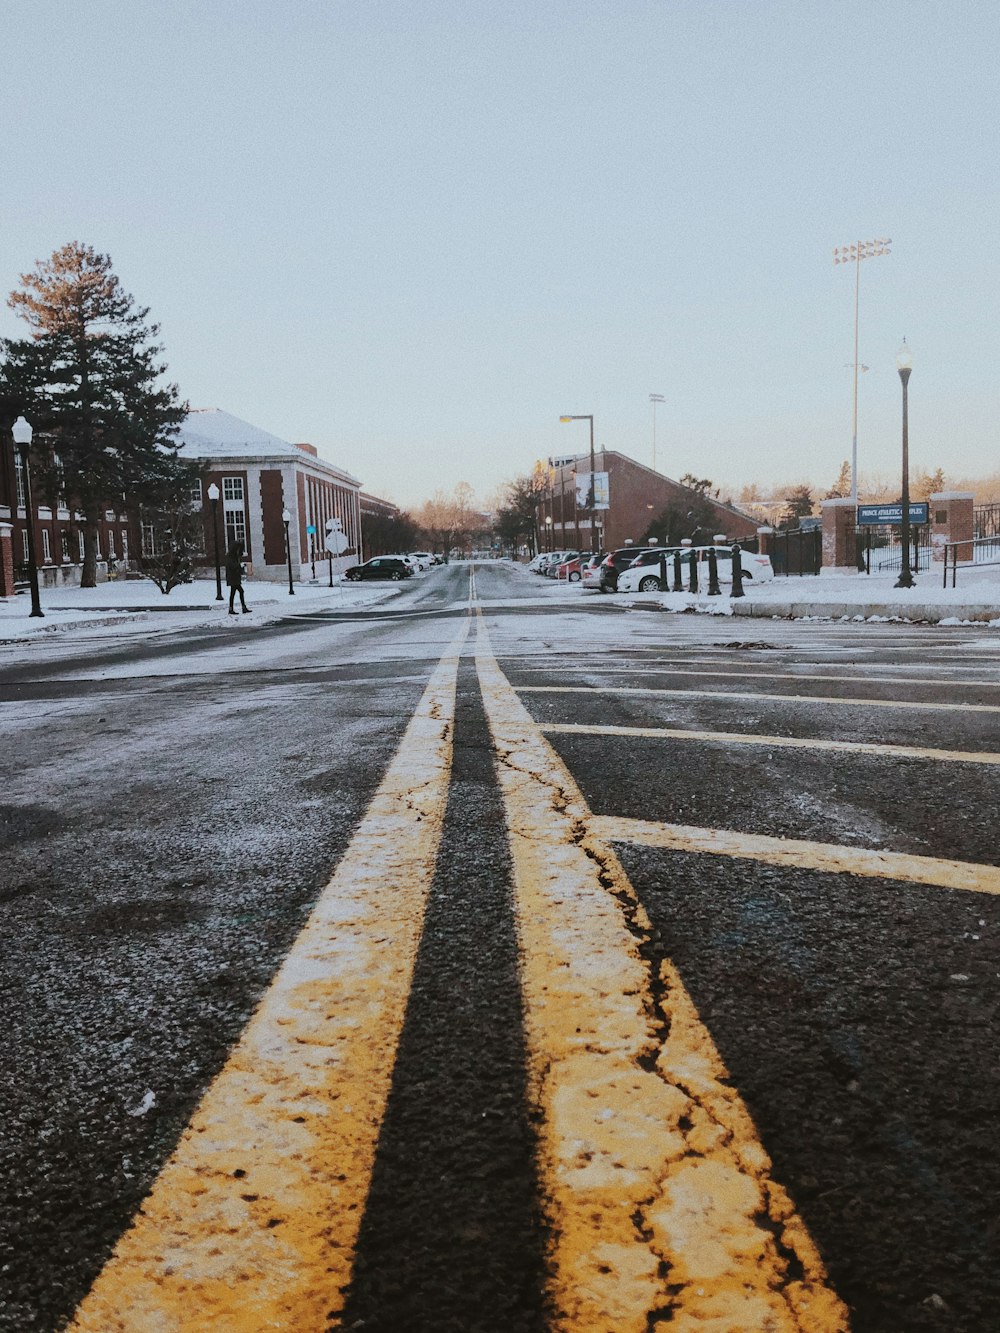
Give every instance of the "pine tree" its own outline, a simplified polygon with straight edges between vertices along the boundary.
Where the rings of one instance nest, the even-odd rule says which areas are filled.
[[[31,326],[29,339],[3,341],[0,386],[28,405],[23,409],[35,428],[42,487],[52,491],[56,476],[71,505],[84,514],[84,558],[82,587],[96,585],[97,526],[102,510],[147,487],[169,484],[181,467],[173,438],[188,410],[179,400],[177,385],[161,383],[166,367],[159,362],[158,325],[147,323],[149,313],[124,292],[107,256],[77,242],[70,242],[21,278],[21,288],[11,294],[7,304]]]
[[[852,489],[851,467],[849,461],[845,460],[841,466],[835,483],[827,492],[824,498],[846,498],[850,497]]]

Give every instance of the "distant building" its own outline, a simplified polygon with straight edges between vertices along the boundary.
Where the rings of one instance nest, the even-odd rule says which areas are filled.
[[[325,560],[324,544],[326,520],[338,517],[349,545],[346,554],[333,562],[335,570],[357,562],[361,538],[360,482],[348,472],[319,458],[313,444],[287,442],[226,412],[212,408],[191,411],[179,432],[180,457],[197,463],[201,475],[194,500],[204,503],[206,554],[212,554],[211,507],[206,496],[212,482],[219,487],[219,539],[225,550],[232,540],[242,540],[254,577],[280,582],[288,576],[283,511],[290,513],[288,529],[295,575],[302,577],[313,558]],[[154,535],[143,533],[144,544]]]
[[[617,451],[598,450],[595,455],[595,472],[608,475],[608,508],[596,509],[594,518],[600,550],[610,551],[641,540],[653,521],[671,506],[683,513],[697,501],[708,505],[712,523],[696,535],[696,542],[709,542],[718,533],[729,539],[756,537],[758,523],[755,518],[730,505],[696,492]],[[550,471],[550,486],[537,505],[538,532],[542,548],[591,550],[590,510],[577,504],[577,474],[590,473],[589,453],[567,462],[562,460]]]

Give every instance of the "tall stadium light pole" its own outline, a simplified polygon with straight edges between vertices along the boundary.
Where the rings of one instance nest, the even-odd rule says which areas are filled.
[[[589,422],[590,434],[590,482],[588,494],[588,506],[590,519],[592,554],[596,555],[599,551],[595,517],[596,504],[595,485],[595,456],[594,433],[594,420],[593,415],[560,415],[560,422],[564,423],[579,420],[585,420]]]
[[[912,368],[912,355],[904,339],[903,345],[897,356],[896,363],[902,386],[902,486],[901,543],[901,572],[895,587],[909,588],[915,586],[910,566],[909,478],[908,449],[908,383]]]
[[[649,393],[649,400],[652,405],[653,426],[652,427],[652,469],[656,471],[656,413],[657,405],[665,402],[664,396],[656,393]]]
[[[860,263],[864,260],[890,253],[891,238],[881,238],[870,241],[859,241],[849,246],[833,249],[834,264],[851,263],[855,264],[855,298],[853,384],[853,419],[851,469],[851,499],[856,510],[858,502],[857,475],[857,458],[858,380],[859,374],[859,313]]]

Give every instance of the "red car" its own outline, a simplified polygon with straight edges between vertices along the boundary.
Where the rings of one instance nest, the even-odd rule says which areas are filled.
[[[579,582],[582,576],[581,569],[583,558],[581,555],[558,565],[555,572],[556,579],[565,579],[570,582]]]

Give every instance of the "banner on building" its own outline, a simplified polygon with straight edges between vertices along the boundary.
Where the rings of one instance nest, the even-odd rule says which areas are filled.
[[[604,471],[592,473],[584,472],[576,474],[576,499],[578,508],[589,511],[591,507],[591,478],[593,478],[593,508],[597,510],[606,510],[610,508],[609,491],[609,474]]]

